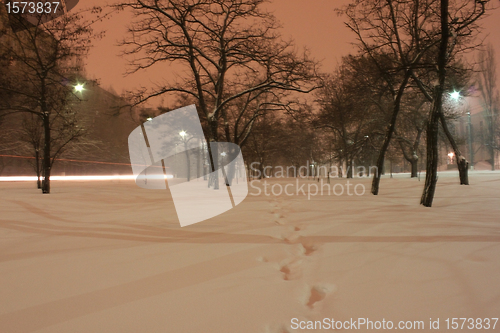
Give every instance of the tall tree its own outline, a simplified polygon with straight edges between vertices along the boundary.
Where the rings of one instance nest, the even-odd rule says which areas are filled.
[[[449,36],[448,15],[448,0],[441,0],[441,41],[439,49],[437,65],[438,65],[438,83],[434,88],[433,104],[428,123],[427,134],[427,158],[426,179],[423,192],[421,199],[421,204],[428,207],[432,206],[437,180],[438,154],[438,133],[440,114],[442,114],[442,101],[445,86]]]
[[[371,193],[377,195],[379,191],[381,172],[384,166],[385,156],[396,128],[396,123],[401,107],[402,98],[411,76],[412,69],[419,67],[422,59],[439,42],[439,37],[434,28],[436,18],[431,14],[437,0],[413,0],[409,1],[391,0],[353,0],[351,4],[338,11],[347,17],[346,26],[355,33],[360,51],[367,56],[378,70],[380,75],[384,80],[392,99],[392,111],[387,123],[384,138],[379,153],[376,165],[379,171],[373,177]]]
[[[453,81],[459,82],[463,80],[464,74],[467,70],[462,63],[460,57],[465,51],[479,46],[480,42],[477,42],[477,36],[480,29],[477,21],[485,14],[487,1],[464,0],[451,3],[440,4],[439,16],[440,24],[439,32],[441,36],[439,49],[435,51],[438,57],[431,55],[419,69],[412,70],[412,78],[427,99],[436,105],[436,95],[447,90],[451,93],[453,89]],[[450,129],[442,106],[433,105],[431,113],[436,112],[443,131],[454,151],[459,172],[460,185],[469,185],[468,170],[469,163],[461,151]],[[434,196],[432,188],[437,181],[437,174],[426,180],[434,184],[426,183],[423,196]],[[443,86],[432,84],[423,84],[425,80],[430,81],[429,77],[435,76],[439,82],[444,79]],[[435,162],[427,159],[428,167],[433,173],[437,173],[437,166],[432,166]],[[432,206],[432,200],[427,198],[424,205]],[[443,50],[443,39],[447,39],[447,49]],[[428,149],[437,149],[437,147],[428,142]],[[439,103],[443,104],[444,100],[441,95]],[[428,122],[428,128],[436,125]],[[446,13],[443,12],[443,5],[446,5]],[[430,155],[437,157],[437,152]],[[442,20],[446,20],[446,28]],[[444,66],[443,70],[439,66]]]
[[[37,24],[32,23],[21,16],[13,14],[9,15],[9,29],[4,38],[6,42],[0,44],[0,54],[6,54],[9,60],[7,71],[10,80],[1,80],[0,85],[0,91],[10,96],[0,105],[3,115],[22,112],[32,114],[38,118],[43,130],[43,152],[42,156],[43,174],[42,193],[50,193],[50,179],[52,166],[57,157],[69,143],[81,137],[84,130],[80,120],[82,115],[76,114],[72,104],[80,100],[79,92],[75,90],[76,73],[80,71],[82,64],[81,58],[86,55],[92,39],[100,36],[93,33],[90,21],[83,19],[82,12],[65,14],[56,20],[45,22],[43,14],[38,16]],[[101,9],[95,8],[91,10],[93,14],[98,14]]]
[[[420,93],[417,92],[407,93],[405,97],[403,111],[399,118],[397,126],[399,128],[395,132],[396,140],[405,160],[409,162],[411,166],[411,177],[413,178],[418,177],[418,163],[420,160],[420,144],[425,131],[429,105]]]
[[[449,129],[443,109],[443,95],[450,65],[456,60],[457,54],[472,46],[468,42],[477,35],[478,27],[476,21],[485,13],[487,1],[472,1],[464,0],[456,3],[450,8],[448,0],[440,0],[440,27],[441,39],[436,63],[438,71],[438,84],[434,86],[432,95],[426,90],[416,75],[413,77],[425,95],[433,104],[428,123],[427,136],[427,158],[426,179],[420,203],[428,208],[432,206],[437,180],[438,152],[437,140],[439,123],[441,123],[444,132],[455,152],[461,185],[468,185],[468,162],[461,152]]]
[[[479,59],[479,66],[478,81],[482,102],[484,120],[487,125],[485,136],[486,140],[487,149],[490,156],[491,166],[491,170],[495,170],[496,153],[499,148],[498,144],[499,134],[499,114],[500,100],[497,83],[495,50],[490,43],[483,52],[481,51]]]
[[[43,131],[44,127],[42,125],[41,119],[35,115],[31,113],[27,114],[23,114],[22,121],[22,132],[20,136],[20,141],[28,145],[28,149],[34,156],[34,160],[31,166],[34,168],[37,178],[37,188],[42,189],[42,182],[41,180],[43,171],[42,169],[41,154],[43,150]]]
[[[220,135],[239,143],[247,137],[254,121],[266,110],[259,101],[265,100],[275,106],[287,103],[280,99],[262,98],[266,95],[276,97],[283,91],[307,93],[317,86],[316,63],[305,53],[299,54],[295,51],[292,43],[283,41],[278,32],[279,27],[275,18],[263,9],[264,0],[131,0],[120,4],[118,8],[131,9],[135,17],[129,28],[129,36],[121,43],[126,49],[123,54],[137,57],[131,63],[131,73],[150,68],[160,68],[162,64],[176,63],[181,69],[177,81],[168,80],[152,89],[142,88],[133,93],[136,105],[154,97],[172,93],[193,96],[207,126],[208,142],[218,141]],[[231,134],[230,124],[237,125]]]
[[[408,1],[394,0],[371,0],[367,1],[353,0],[352,4],[340,11],[348,17],[347,26],[356,34],[361,51],[369,55],[380,69],[380,73],[386,80],[394,101],[392,116],[388,124],[385,139],[382,145],[377,163],[379,169],[383,166],[384,156],[394,132],[402,98],[410,78],[419,85],[428,100],[434,102],[435,87],[425,90],[420,78],[438,67],[437,58],[442,41],[441,2],[437,0],[412,0]],[[474,46],[474,39],[477,35],[478,28],[476,21],[484,14],[487,1],[471,0],[461,0],[454,2],[451,8],[447,12],[450,17],[448,21],[448,30],[452,35],[452,40],[448,46],[446,57],[446,65],[450,64],[456,59],[456,55],[465,50]],[[463,167],[462,156],[449,131],[443,113],[439,111],[437,115],[450,142],[457,152],[457,158]],[[380,179],[380,175],[375,175],[372,184],[372,194],[378,194]],[[376,55],[388,55],[384,59],[389,60],[385,65],[376,59]],[[462,183],[466,182],[466,166],[465,173],[460,173]]]
[[[362,79],[366,77],[361,71],[367,61],[362,57],[354,57],[350,56],[344,58],[336,73],[325,79],[324,86],[317,93],[317,101],[320,107],[314,127],[328,129],[333,135],[335,157],[341,164],[345,163],[347,172],[347,178],[352,178],[354,162],[373,135],[374,131],[381,130],[378,128],[380,115],[377,110],[380,103],[375,103],[377,92]]]

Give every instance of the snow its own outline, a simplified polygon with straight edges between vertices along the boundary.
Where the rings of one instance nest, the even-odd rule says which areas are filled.
[[[446,317],[497,318],[500,312],[500,223],[500,172],[470,172],[471,186],[459,186],[457,172],[441,172],[433,208],[418,205],[423,183],[404,175],[382,178],[380,196],[369,195],[370,178],[350,180],[356,184],[363,184],[368,188],[364,196],[312,196],[304,195],[282,196],[250,195],[237,207],[217,217],[181,229],[168,191],[139,189],[131,180],[53,182],[51,195],[40,195],[33,182],[0,183],[0,332],[74,333],[103,332],[217,332],[268,333],[301,332],[290,327],[293,318],[303,321],[330,318],[345,320],[361,317],[373,320],[423,320],[427,332],[429,319],[440,319],[442,330]],[[272,184],[295,183],[295,179],[265,179]],[[331,181],[346,184],[345,178]],[[301,180],[309,184],[314,180]]]

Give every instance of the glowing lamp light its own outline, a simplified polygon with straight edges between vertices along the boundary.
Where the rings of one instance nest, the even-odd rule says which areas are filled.
[[[84,88],[83,84],[78,84],[74,87],[76,92],[81,92],[85,89]]]
[[[184,137],[187,133],[185,131],[181,131],[179,134],[180,136],[184,138]]]
[[[153,118],[152,117],[148,117],[147,120],[147,121],[151,121]]]
[[[458,100],[460,97],[460,92],[456,91],[455,91],[451,93],[450,92],[450,97],[455,100]]]
[[[226,153],[224,152],[221,153],[222,156],[226,156]]]
[[[452,152],[450,152],[448,155],[449,158],[451,159],[456,155]]]
[[[51,176],[50,179],[56,181],[95,181],[118,180],[134,180],[136,179],[134,175],[96,175],[94,176]],[[30,181],[32,182],[37,180],[37,176],[8,176],[4,177],[0,177],[0,182],[9,182]],[[147,176],[153,178],[160,178],[169,179],[173,178],[173,175],[167,174],[169,175]]]

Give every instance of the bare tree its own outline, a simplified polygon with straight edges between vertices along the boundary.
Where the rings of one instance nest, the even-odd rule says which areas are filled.
[[[291,42],[285,42],[280,38],[276,19],[261,8],[265,0],[132,0],[120,4],[118,8],[131,8],[136,18],[129,28],[129,37],[121,44],[126,47],[124,54],[137,57],[131,63],[131,73],[169,63],[175,63],[183,67],[184,76],[178,76],[176,81],[165,82],[150,90],[143,88],[133,94],[137,104],[158,96],[171,93],[192,96],[195,100],[206,126],[208,141],[213,142],[218,141],[220,135],[240,145],[250,133],[254,122],[268,107],[263,107],[263,99],[275,106],[288,103],[276,98],[283,91],[306,93],[317,87],[316,63],[305,53],[298,55]]]
[[[438,70],[438,84],[434,86],[432,95],[426,90],[416,75],[412,75],[424,94],[433,104],[429,119],[427,133],[427,159],[426,180],[421,200],[421,204],[427,207],[432,206],[437,180],[438,148],[437,144],[438,138],[438,127],[440,122],[444,132],[455,152],[461,185],[468,185],[468,162],[461,152],[449,129],[443,110],[443,96],[446,87],[447,71],[459,52],[471,47],[467,42],[474,38],[478,31],[477,20],[485,13],[487,1],[473,1],[463,0],[450,8],[448,0],[441,0],[440,7],[440,25],[441,39],[436,63]]]
[[[405,97],[403,112],[401,114],[397,126],[398,128],[395,132],[395,136],[397,143],[400,148],[404,158],[406,160],[411,164],[411,177],[413,178],[418,177],[418,163],[420,160],[420,144],[422,140],[422,136],[425,131],[429,105],[422,95],[417,93],[410,94],[408,92]]]
[[[349,29],[355,33],[360,51],[367,56],[378,70],[380,75],[384,79],[388,91],[392,98],[392,112],[388,121],[383,142],[380,148],[377,164],[378,171],[383,169],[385,156],[396,128],[397,117],[401,108],[401,102],[412,73],[412,69],[418,68],[423,58],[439,41],[438,33],[434,28],[436,20],[433,12],[436,0],[414,0],[410,1],[388,0],[383,1],[375,0],[352,0],[354,2],[338,11],[346,16],[347,20],[346,24]],[[375,195],[379,194],[379,186],[381,173],[377,172],[373,178],[371,193]]]
[[[42,193],[50,193],[50,178],[52,166],[57,157],[66,149],[68,145],[84,135],[84,129],[81,123],[81,115],[77,114],[74,106],[81,98],[74,89],[76,76],[82,65],[81,58],[87,53],[92,39],[100,36],[93,33],[90,25],[94,22],[83,20],[81,12],[64,15],[58,19],[44,23],[43,16],[39,16],[38,24],[32,24],[19,15],[10,15],[11,31],[4,38],[8,41],[1,44],[2,54],[6,54],[10,62],[7,70],[8,74],[13,79],[0,82],[0,91],[9,95],[9,98],[2,103],[1,108],[3,115],[22,112],[31,114],[38,119],[34,124],[40,123],[43,130],[43,155],[42,159],[43,171]],[[95,7],[92,11],[96,15],[101,10]]]
[[[317,132],[311,124],[310,117],[311,108],[306,108],[306,112],[297,117],[287,117],[281,122],[282,126],[278,134],[277,150],[276,154],[279,158],[282,164],[293,167],[285,172],[287,176],[299,177],[301,171],[306,171],[300,166],[308,166],[311,161],[311,157],[316,155],[319,145]],[[307,171],[308,175],[311,172]]]
[[[330,130],[333,134],[335,158],[342,164],[346,163],[347,178],[353,178],[353,165],[354,161],[369,142],[370,138],[377,126],[379,114],[375,111],[377,107],[373,102],[372,90],[362,82],[358,82],[359,72],[356,67],[359,63],[360,58],[346,57],[336,73],[325,80],[325,84],[317,93],[320,109],[315,124],[316,128],[324,128]]]
[[[445,87],[447,58],[448,52],[449,35],[448,14],[448,0],[441,0],[441,40],[439,49],[437,65],[438,65],[438,84],[434,87],[433,104],[428,123],[427,134],[427,158],[426,179],[423,192],[421,199],[421,204],[428,207],[432,206],[437,180],[438,154],[438,134],[440,114],[442,114],[442,101]]]
[[[485,122],[487,125],[485,136],[487,149],[489,153],[491,162],[491,170],[495,170],[496,152],[499,148],[498,144],[499,128],[499,116],[498,118],[500,99],[497,84],[496,69],[495,52],[493,47],[490,43],[484,51],[480,52],[479,65],[478,81],[483,107],[483,114]]]
[[[265,178],[271,175],[266,167],[271,167],[276,165],[278,155],[281,148],[280,140],[285,131],[282,120],[278,119],[274,114],[270,113],[258,118],[254,123],[254,130],[249,135],[247,139],[247,143],[243,148],[243,150],[247,163],[253,169],[258,166],[260,178]]]
[[[439,84],[429,86],[424,84],[421,76],[417,74],[417,70],[412,71],[412,77],[424,95],[433,105],[430,118],[438,117],[445,134],[454,151],[459,172],[460,185],[469,185],[468,170],[469,163],[461,151],[449,128],[443,109],[443,94],[449,86],[445,86],[451,73],[463,72],[463,66],[460,66],[460,54],[467,50],[479,46],[476,40],[479,29],[477,22],[484,15],[488,1],[462,0],[449,5],[448,2],[440,3],[439,17],[440,21],[440,31],[441,39],[437,57],[428,59],[427,65],[421,67],[434,71],[438,67],[437,76]],[[427,143],[428,154],[427,164],[427,172],[432,173],[426,175],[426,182],[422,199],[422,204],[431,207],[437,176],[437,165],[438,151],[437,142],[438,130],[430,120],[428,124]],[[438,98],[441,105],[436,105],[436,95],[442,96]],[[429,160],[429,157],[436,160]]]
[[[43,150],[43,125],[41,119],[32,113],[23,114],[22,125],[22,133],[20,137],[20,141],[26,143],[34,156],[34,160],[32,164],[36,174],[37,178],[37,188],[41,189],[42,187],[41,177],[43,172],[42,167],[41,154]]]
[[[386,136],[379,155],[377,166],[382,167],[385,153],[394,132],[402,98],[410,77],[417,83],[428,100],[434,102],[434,87],[425,91],[420,78],[431,70],[435,71],[438,66],[438,60],[434,55],[438,54],[443,42],[441,15],[441,2],[436,0],[422,0],[400,1],[396,0],[374,1],[364,1],[356,0],[341,11],[348,17],[347,26],[356,34],[361,51],[369,55],[380,70],[381,74],[386,79],[394,101],[393,113],[387,128]],[[448,43],[445,58],[447,66],[456,59],[456,55],[475,45],[473,41],[477,34],[478,28],[476,21],[484,14],[487,1],[463,0],[454,2],[452,8],[446,10],[449,16],[447,38],[452,34],[452,41]],[[443,114],[439,111],[438,116],[451,144],[457,153],[457,160],[462,171],[464,166],[463,158],[449,131]],[[380,178],[376,176],[373,180],[372,187],[372,194],[378,194]],[[466,182],[464,174],[461,170],[461,184]],[[386,66],[377,59],[386,60]],[[383,59],[380,55],[387,55]]]

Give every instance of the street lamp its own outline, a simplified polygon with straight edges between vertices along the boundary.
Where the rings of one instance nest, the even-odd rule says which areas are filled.
[[[460,92],[458,91],[452,91],[454,92],[450,93],[450,97],[456,101],[460,98]]]
[[[84,85],[79,83],[77,84],[76,84],[74,88],[76,92],[82,92],[84,89]]]

